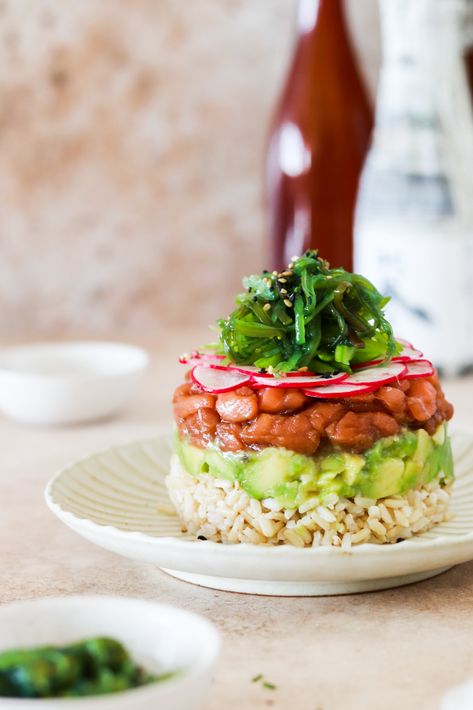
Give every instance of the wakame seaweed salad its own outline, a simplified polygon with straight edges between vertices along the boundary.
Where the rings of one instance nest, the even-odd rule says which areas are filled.
[[[217,350],[232,362],[254,366],[270,372],[282,373],[299,370],[322,374],[351,370],[354,365],[375,360],[384,362],[400,351],[401,347],[396,341],[389,323],[384,316],[383,309],[389,299],[380,294],[371,282],[361,275],[350,273],[341,268],[332,268],[312,249],[299,258],[293,258],[287,269],[281,273],[264,271],[261,275],[253,275],[244,279],[245,292],[237,296],[235,309],[228,318],[219,320],[220,338]]]
[[[152,675],[136,664],[122,644],[114,639],[106,638],[92,638],[78,643],[62,647],[51,646],[28,649],[16,649],[0,653],[0,697],[31,698],[77,697],[108,694],[139,687],[151,683],[167,679],[171,674]]]

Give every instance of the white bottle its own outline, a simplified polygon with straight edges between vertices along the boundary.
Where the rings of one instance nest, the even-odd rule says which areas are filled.
[[[472,43],[473,0],[380,0],[384,54],[377,105],[373,144],[361,177],[355,228],[355,270],[371,279],[382,293],[392,297],[386,311],[397,336],[409,340],[446,372],[458,373],[473,365],[473,106],[464,53]]]

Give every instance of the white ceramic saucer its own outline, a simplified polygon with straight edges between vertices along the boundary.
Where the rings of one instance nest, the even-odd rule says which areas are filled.
[[[184,533],[170,503],[164,483],[171,452],[170,436],[138,442],[101,452],[68,467],[49,482],[45,495],[48,506],[66,524],[85,538],[109,550],[130,558],[152,563],[174,576],[189,582],[217,589],[257,594],[310,596],[351,593],[389,588],[423,580],[434,576],[457,564],[473,559],[473,436],[455,433],[453,439],[457,479],[452,500],[453,519],[420,536],[394,545],[363,544],[348,551],[326,547],[301,549],[287,545],[276,547],[243,544],[225,545],[208,541],[199,541]]]

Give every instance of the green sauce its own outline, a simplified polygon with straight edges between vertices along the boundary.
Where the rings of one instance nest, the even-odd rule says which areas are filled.
[[[99,637],[62,647],[47,646],[30,649],[18,649],[0,653],[0,696],[15,698],[47,698],[76,697],[107,694],[139,687],[151,683],[167,679],[174,674],[152,675],[136,664],[122,644],[113,639]]]

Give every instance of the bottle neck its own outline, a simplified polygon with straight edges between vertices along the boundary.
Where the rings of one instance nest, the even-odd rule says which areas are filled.
[[[415,175],[427,185],[428,181],[444,185],[443,192],[448,192],[456,213],[469,221],[473,209],[470,205],[473,186],[473,125],[472,98],[468,82],[465,59],[466,42],[465,21],[472,7],[470,0],[380,0],[383,47],[383,62],[377,101],[376,122],[371,163],[373,169],[399,175]],[[440,204],[440,198],[432,198],[432,204]],[[414,196],[413,189],[409,188],[410,196]]]
[[[301,35],[308,34],[314,31],[319,25],[326,25],[339,26],[345,31],[345,22],[344,5],[343,0],[299,0],[297,11],[297,24],[298,30]]]
[[[448,50],[461,55],[473,39],[471,28],[473,23],[473,3],[469,0],[398,0],[380,0],[381,28],[384,63],[401,62],[406,65],[443,60]],[[434,75],[431,81],[435,81]]]

